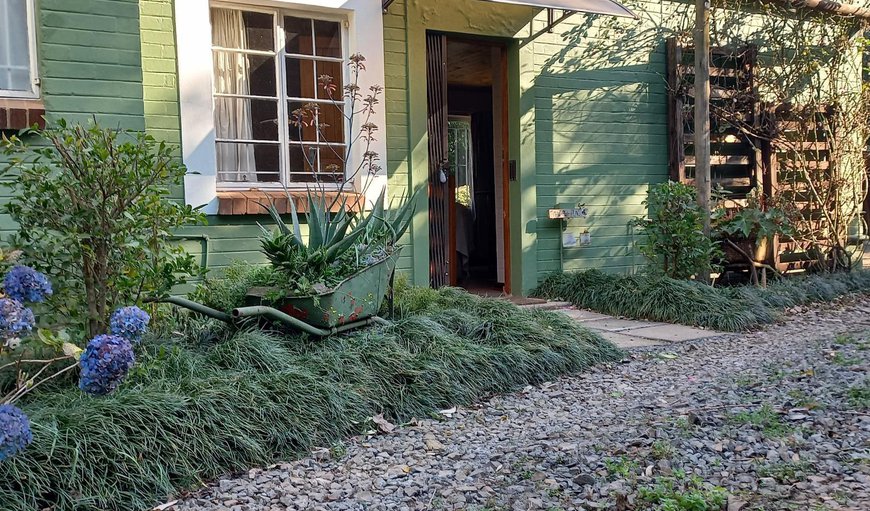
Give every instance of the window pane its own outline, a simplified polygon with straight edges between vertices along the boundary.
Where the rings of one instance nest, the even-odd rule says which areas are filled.
[[[338,22],[334,22],[314,20],[314,31],[316,38],[316,55],[320,56],[342,58],[341,27]]]
[[[222,182],[249,182],[253,183],[280,182],[280,144],[255,144],[220,142],[216,144],[218,171],[218,180]]]
[[[246,40],[246,48],[255,50],[270,51],[275,51],[274,36],[275,23],[272,14],[264,13],[244,12],[244,20]]]
[[[316,71],[318,79],[317,92],[319,99],[324,99],[341,100],[344,94],[343,85],[343,70],[344,64],[340,62],[316,61]],[[327,77],[332,80],[324,81],[324,77]]]
[[[30,91],[32,87],[29,66],[30,62],[27,20],[26,0],[2,0],[0,4],[0,90],[25,91]]]
[[[344,167],[343,158],[345,150],[344,146],[312,146],[290,145],[290,166],[291,182],[317,182],[329,184],[342,182],[344,175]],[[316,173],[312,169],[319,169]]]
[[[247,95],[254,95],[276,97],[275,60],[272,56],[249,55],[223,50],[214,50],[214,85],[216,93]]]
[[[292,54],[313,55],[312,32],[312,20],[308,19],[284,16],[284,24],[286,44],[286,52]]]
[[[216,137],[222,139],[265,140],[278,141],[278,124],[277,101],[241,99],[239,98],[215,97],[215,115]]]
[[[286,69],[287,91],[288,97],[314,99],[317,85],[314,62],[310,60],[306,60],[293,58],[287,58]]]
[[[212,45],[227,48],[266,51],[274,51],[274,22],[272,14],[227,9],[211,8],[212,36]]]
[[[319,124],[320,138],[321,142],[344,143],[345,121],[343,109],[344,104],[322,104],[320,107]]]
[[[315,110],[320,108],[320,105],[309,104],[298,102],[288,102],[288,128],[289,138],[291,141],[310,142],[317,142],[317,129],[315,119],[317,114]]]
[[[331,145],[320,147],[320,170],[326,181],[339,182],[344,175],[345,164],[344,163],[346,149],[344,146]]]

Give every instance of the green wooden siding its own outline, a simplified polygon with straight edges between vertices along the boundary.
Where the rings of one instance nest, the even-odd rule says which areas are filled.
[[[140,0],[142,35],[142,57],[145,123],[150,134],[171,144],[180,145],[181,141],[178,85],[173,0]],[[208,263],[210,268],[218,271],[239,260],[261,263],[266,261],[258,249],[260,231],[257,222],[269,225],[269,217],[232,216],[228,217],[210,216],[206,226],[186,228],[177,235],[190,237],[180,242],[188,251],[196,256],[202,264]],[[179,198],[183,198],[183,190],[179,188],[173,195]]]
[[[559,203],[584,203],[593,214],[585,224],[593,236],[593,246],[566,251],[566,269],[599,267],[612,271],[633,271],[644,262],[635,249],[629,220],[645,213],[642,203],[648,186],[667,177],[666,115],[663,42],[648,52],[636,52],[636,44],[615,60],[612,47],[601,53],[600,62],[588,58],[591,47],[610,40],[581,29],[588,19],[579,14],[552,34],[545,34],[520,48],[512,45],[512,94],[515,100],[510,117],[513,144],[511,157],[528,166],[511,188],[514,279],[516,291],[527,291],[546,275],[560,268],[560,226],[547,218],[547,209]],[[519,38],[535,15],[535,10],[459,0],[446,0],[424,6],[397,0],[384,18],[386,127],[382,131],[388,142],[386,161],[391,198],[403,196],[411,187],[425,184],[426,164],[425,107],[425,80],[414,73],[422,67],[420,45],[426,29]],[[151,134],[175,144],[180,142],[172,0],[141,0],[145,122]],[[210,217],[208,227],[188,229],[185,233],[209,238],[184,241],[186,247],[205,261],[204,247],[208,246],[208,262],[212,268],[222,268],[238,259],[259,261],[257,219],[245,217]],[[399,264],[419,285],[428,282],[428,223],[425,197],[421,197],[414,226],[405,241],[409,246]],[[543,14],[533,22],[540,28]]]
[[[386,167],[388,175],[388,192],[390,197],[395,200],[406,197],[410,188],[409,159],[408,147],[410,138],[409,131],[407,78],[408,68],[404,7],[395,7],[384,18],[384,33],[385,93],[384,100],[386,111],[386,128],[381,130],[387,137],[387,155],[381,157],[387,161]],[[409,246],[403,252],[397,265],[398,270],[407,274],[413,279],[414,275],[413,259],[415,251]],[[411,245],[413,238],[413,227],[403,240],[404,245]],[[403,5],[405,0],[397,0],[395,4]]]
[[[103,124],[140,130],[144,128],[140,30],[138,0],[42,0],[38,3],[39,49],[39,72],[42,82],[42,94],[49,119],[64,118],[84,123],[94,115]]]
[[[102,124],[140,130],[144,129],[141,53],[138,0],[40,0],[37,4],[38,69],[41,80],[41,95],[49,121],[63,118],[77,122],[87,122],[95,116]],[[5,238],[17,227],[7,215],[0,215],[0,237]],[[5,203],[9,197],[8,189],[4,187],[0,189],[0,203]]]

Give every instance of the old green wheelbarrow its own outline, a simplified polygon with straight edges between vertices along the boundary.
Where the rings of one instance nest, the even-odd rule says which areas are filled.
[[[238,324],[253,318],[262,318],[281,323],[315,336],[324,337],[377,323],[390,324],[385,320],[376,316],[389,290],[399,254],[398,250],[382,260],[361,270],[340,283],[332,290],[307,296],[288,296],[275,301],[266,297],[274,290],[270,288],[251,288],[247,294],[244,307],[237,308],[228,313],[216,310],[199,303],[179,297],[168,297],[157,301],[173,304],[203,315],[231,324]]]

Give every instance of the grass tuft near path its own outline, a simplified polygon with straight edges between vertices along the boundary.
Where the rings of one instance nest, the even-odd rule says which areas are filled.
[[[609,314],[632,318],[683,324],[725,331],[744,331],[774,322],[784,308],[816,302],[831,301],[846,294],[870,292],[870,271],[854,271],[849,273],[823,274],[789,278],[772,283],[765,289],[749,286],[714,288],[692,281],[677,280],[658,275],[614,275],[595,270],[555,274],[544,281],[533,294],[542,298],[566,300],[577,306]]]
[[[298,456],[317,446],[329,446],[370,426],[367,419],[380,413],[397,423],[458,404],[472,403],[494,393],[505,392],[619,358],[622,354],[609,343],[559,313],[523,310],[503,301],[477,298],[452,288],[440,291],[405,289],[397,303],[398,317],[393,326],[368,329],[323,340],[256,330],[233,332],[215,323],[189,319],[141,344],[135,373],[116,394],[103,398],[90,398],[67,386],[38,393],[22,406],[33,422],[34,443],[19,455],[0,464],[0,509],[109,510],[149,509],[169,495],[225,474]]]

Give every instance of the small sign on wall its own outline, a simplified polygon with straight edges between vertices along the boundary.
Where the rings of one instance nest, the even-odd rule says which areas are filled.
[[[585,232],[576,234],[571,232],[564,232],[562,238],[562,246],[565,248],[576,248],[582,246],[586,246],[591,244],[591,236],[589,232]]]
[[[576,208],[571,208],[549,209],[549,219],[563,219],[588,218],[588,208],[584,207],[578,207]]]

